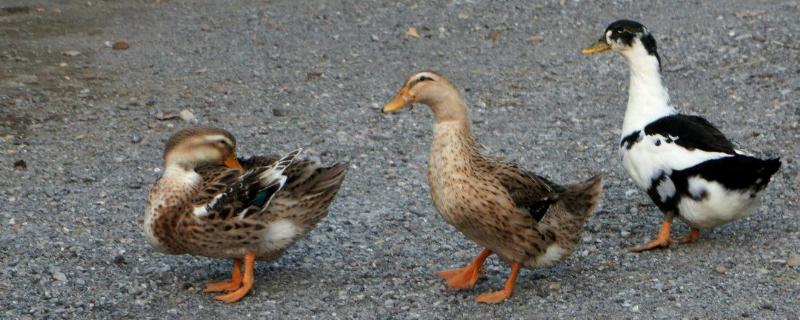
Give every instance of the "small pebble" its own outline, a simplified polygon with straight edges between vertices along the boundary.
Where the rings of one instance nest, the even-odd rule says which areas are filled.
[[[65,282],[67,279],[66,275],[62,272],[58,271],[52,273],[52,275],[54,279],[58,281]]]
[[[272,112],[274,117],[284,117],[289,115],[287,110],[279,108],[273,108]]]
[[[143,139],[140,134],[135,133],[131,135],[131,142],[135,144],[136,144],[140,143]]]
[[[173,112],[167,112],[159,111],[159,112],[155,114],[155,118],[162,121],[174,119],[178,118],[181,116],[177,113]]]
[[[792,267],[796,267],[800,266],[800,256],[799,256],[795,254],[790,254],[786,262],[787,266]]]
[[[124,40],[119,40],[115,42],[114,42],[112,46],[112,49],[115,50],[127,50],[130,46],[128,42]]]
[[[720,265],[715,268],[715,271],[721,274],[725,274],[727,270],[726,266]]]
[[[184,121],[190,123],[196,123],[197,121],[196,117],[195,116],[191,111],[184,109],[179,113],[179,117]]]

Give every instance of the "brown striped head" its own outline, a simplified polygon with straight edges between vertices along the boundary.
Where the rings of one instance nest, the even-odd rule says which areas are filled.
[[[459,91],[447,78],[440,74],[432,71],[423,71],[415,74],[408,78],[393,100],[386,104],[382,110],[385,113],[394,112],[414,103],[424,104],[430,107],[435,117],[437,123],[444,121],[457,120],[463,121],[468,119],[465,103]]]
[[[210,163],[214,163],[223,164],[232,168],[243,169],[236,158],[236,141],[232,134],[225,130],[211,127],[197,126],[180,130],[176,133],[167,141],[164,152],[165,168],[176,165],[188,169],[193,169],[201,164]]]

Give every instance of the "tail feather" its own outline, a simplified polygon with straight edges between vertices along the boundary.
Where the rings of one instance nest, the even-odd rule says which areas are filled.
[[[320,168],[321,172],[317,176],[313,185],[310,190],[310,193],[315,193],[322,192],[334,189],[338,190],[344,178],[346,171],[346,164],[342,163],[339,163],[327,168]]]
[[[779,169],[781,165],[780,158],[772,158],[765,160],[761,160],[761,168],[758,169],[756,173],[757,177],[756,182],[756,190],[761,190],[765,188],[769,182],[771,178]]]
[[[566,190],[561,194],[560,201],[567,212],[585,219],[592,214],[598,206],[600,196],[603,190],[602,181],[602,176],[596,175],[591,178],[583,182],[566,186]]]
[[[762,176],[768,178],[775,174],[779,169],[781,166],[781,162],[779,157],[775,157],[777,158],[773,158],[766,160],[764,160],[764,166],[761,170],[761,172]]]

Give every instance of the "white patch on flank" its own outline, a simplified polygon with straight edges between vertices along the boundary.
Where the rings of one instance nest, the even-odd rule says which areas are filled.
[[[292,222],[286,219],[279,219],[269,224],[264,238],[264,244],[267,249],[274,250],[281,249],[291,244],[294,238],[301,230]]]
[[[692,197],[696,198],[700,198],[706,190],[704,184],[705,180],[701,178],[695,177],[693,177],[688,179],[688,190]]]
[[[689,179],[689,192],[694,194],[703,190],[707,193],[702,200],[696,200],[686,197],[682,198],[678,205],[681,219],[687,222],[690,226],[698,228],[709,228],[739,219],[751,213],[755,208],[759,201],[759,195],[751,197],[751,191],[734,191],[726,189],[719,183],[712,181],[708,181],[699,177],[693,177]]]
[[[659,195],[662,202],[666,202],[667,199],[675,195],[676,188],[672,180],[668,178],[665,180],[661,180],[658,185],[656,189]]]
[[[203,217],[209,214],[208,213],[208,212],[205,205],[201,206],[194,207],[193,212],[194,215],[199,217]]]
[[[556,244],[552,244],[548,246],[544,254],[540,256],[535,258],[533,265],[538,266],[547,266],[552,264],[562,259],[562,257],[568,252]]]

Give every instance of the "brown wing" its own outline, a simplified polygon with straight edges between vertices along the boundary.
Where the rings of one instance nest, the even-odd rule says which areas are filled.
[[[552,182],[543,177],[534,174],[519,168],[516,164],[498,161],[492,164],[492,172],[507,190],[518,208],[522,209],[530,213],[537,222],[541,220],[549,208],[551,204],[558,200],[558,196],[563,191],[563,187]]]
[[[192,198],[192,205],[197,206],[204,205],[208,203],[216,196],[222,193],[230,186],[237,181],[242,172],[234,169],[219,165],[207,165],[196,168],[195,170],[202,178],[200,189]]]
[[[311,176],[315,174],[316,170],[320,168],[320,164],[316,161],[304,159],[297,159],[282,173],[288,178],[283,189],[284,190],[289,191],[297,189],[298,185],[308,181]],[[264,167],[269,166],[280,158],[280,157],[273,155],[267,156],[255,156],[244,159],[239,159],[240,163],[246,171],[247,170],[257,167]]]

